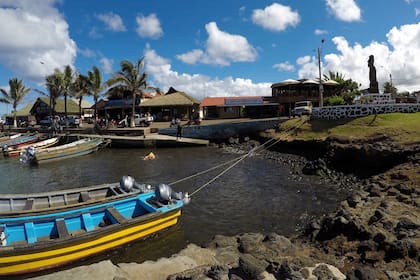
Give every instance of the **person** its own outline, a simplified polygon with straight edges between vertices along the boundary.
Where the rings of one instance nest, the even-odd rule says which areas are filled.
[[[156,158],[155,154],[152,152],[150,152],[150,153],[145,156],[144,156],[143,160],[152,160]]]
[[[182,135],[182,127],[180,122],[178,122],[177,125],[177,135],[176,133],[177,140],[180,139],[181,139]]]

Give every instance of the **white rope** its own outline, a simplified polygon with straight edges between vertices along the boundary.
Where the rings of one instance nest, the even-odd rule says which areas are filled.
[[[192,178],[206,173],[221,167],[229,163],[234,162],[234,163],[217,175],[210,180],[206,183],[199,187],[189,195],[191,197],[216,180],[220,177],[238,164],[243,160],[249,156],[251,156],[256,153],[261,149],[265,148],[265,145],[272,141],[275,141],[266,148],[270,147],[282,140],[278,139],[271,138],[262,144],[253,148],[249,152],[244,155],[234,159],[228,161],[206,170],[197,173],[179,180],[170,184],[175,184]],[[281,133],[287,134],[296,129],[302,125],[308,120],[304,119],[302,123],[292,127]]]

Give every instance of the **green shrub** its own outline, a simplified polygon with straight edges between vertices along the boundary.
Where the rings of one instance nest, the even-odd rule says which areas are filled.
[[[327,97],[324,102],[326,106],[334,106],[347,104],[342,96],[333,95],[335,96]]]

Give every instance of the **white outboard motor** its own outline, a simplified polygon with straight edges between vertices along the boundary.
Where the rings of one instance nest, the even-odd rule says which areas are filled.
[[[124,191],[128,192],[128,193],[133,191],[134,188],[138,189],[143,193],[150,192],[151,190],[151,186],[149,185],[141,184],[137,183],[133,177],[128,175],[123,175],[120,181],[120,186]]]
[[[165,184],[160,184],[156,187],[155,192],[155,194],[158,199],[159,200],[165,202],[170,202],[173,200],[171,199],[179,200],[183,200],[184,204],[188,204],[190,202],[190,198],[187,192],[185,195],[181,192],[175,192],[169,185]]]

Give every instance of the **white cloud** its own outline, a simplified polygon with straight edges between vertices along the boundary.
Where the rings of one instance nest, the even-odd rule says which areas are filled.
[[[76,56],[77,50],[76,44],[70,37],[67,23],[64,18],[54,6],[55,1],[51,0],[47,1],[13,1],[2,1],[0,7],[0,38],[7,38],[7,40],[0,40],[0,63],[15,73],[19,74],[18,78],[38,82],[43,82],[45,76],[53,72],[55,68],[61,68],[66,65],[73,65]]]
[[[77,51],[84,56],[88,58],[92,58],[96,57],[96,53],[95,51],[88,48],[84,49],[78,49]]]
[[[317,35],[323,35],[328,34],[328,31],[326,30],[319,29],[315,29],[314,34]]]
[[[162,30],[160,22],[156,15],[156,14],[153,13],[148,16],[145,16],[141,15],[136,17],[137,26],[136,30],[139,36],[144,38],[159,39],[162,35],[163,37],[163,30]]]
[[[104,73],[109,74],[113,72],[112,68],[113,66],[114,61],[115,60],[104,57],[102,57],[100,60],[101,65]]]
[[[257,55],[257,51],[253,46],[249,44],[246,38],[240,35],[230,34],[220,30],[215,22],[211,22],[205,25],[205,27],[208,34],[208,38],[206,44],[206,50],[204,51],[196,49],[184,54],[177,55],[177,58],[185,63],[192,64],[199,63],[220,65],[225,66],[229,65],[233,62],[245,62],[254,61]]]
[[[417,17],[420,13],[420,9],[419,8],[415,8],[415,16]]]
[[[267,96],[271,95],[271,83],[254,83],[249,79],[226,77],[222,80],[218,79],[212,79],[208,76],[200,74],[191,74],[183,73],[181,74],[171,69],[170,61],[158,55],[156,51],[147,46],[145,53],[145,60],[146,64],[145,69],[151,79],[151,83],[165,91],[169,90],[170,85],[178,90],[183,91],[201,101],[206,96],[212,97],[219,96],[237,96],[252,95]]]
[[[195,49],[191,51],[190,52],[178,55],[175,57],[177,58],[185,63],[190,64],[194,64],[198,62],[202,57],[203,59],[204,52],[201,50],[199,49]]]
[[[329,11],[333,14],[336,19],[343,21],[349,22],[356,21],[360,21],[361,19],[361,11],[357,4],[354,0],[326,0],[326,4]]]
[[[273,65],[273,68],[277,69],[279,71],[286,71],[291,72],[295,70],[294,64],[293,66],[290,62],[286,61],[287,62],[280,63]]]
[[[298,12],[292,10],[289,6],[285,6],[277,3],[273,3],[272,5],[268,6],[263,10],[259,9],[254,10],[252,16],[252,21],[256,24],[261,26],[264,28],[274,31],[281,31],[285,30],[288,26],[296,26],[300,21],[300,17]]]
[[[114,31],[118,31],[121,32],[126,31],[126,28],[120,16],[112,12],[110,12],[108,13],[100,14],[96,15],[97,18],[103,22],[104,22],[107,27],[107,29]]]
[[[384,82],[390,82],[390,73],[392,76],[392,81],[399,91],[410,91],[419,90],[420,80],[420,56],[417,54],[420,53],[420,23],[404,25],[398,28],[394,27],[387,33],[388,43],[371,42],[368,46],[362,46],[356,42],[352,47],[344,37],[335,37],[331,40],[336,46],[338,53],[336,54],[331,53],[323,55],[323,72],[328,74],[328,71],[338,72],[344,74],[346,78],[350,78],[355,81],[361,84],[363,88],[369,88],[369,70],[367,65],[367,61],[370,55],[374,55],[377,74],[380,90],[382,90]],[[318,77],[318,67],[316,57],[307,57],[299,59],[301,67],[297,74],[301,78],[313,78]]]

